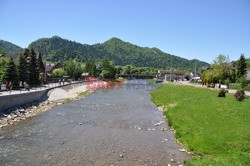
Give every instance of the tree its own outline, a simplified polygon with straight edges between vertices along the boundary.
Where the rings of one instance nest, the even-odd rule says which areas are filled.
[[[36,55],[37,56],[33,48],[31,48],[30,53],[30,57],[28,69],[29,69],[29,84],[32,85],[38,85],[40,84],[39,75],[39,68],[37,60],[37,59]]]
[[[4,74],[4,78],[3,78],[4,80],[9,82],[10,81],[11,81],[13,85],[17,85],[18,83],[18,77],[16,65],[13,58],[10,58],[10,59],[7,65],[6,70]]]
[[[30,76],[30,50],[26,48],[23,53],[23,56],[25,60],[26,72],[27,73],[26,78],[25,77],[27,84],[29,82]]]
[[[101,60],[101,65],[100,63],[102,70],[102,71],[100,75],[102,78],[108,79],[110,78],[115,79],[116,77],[117,72],[115,66],[116,65],[112,62],[111,62],[106,58],[105,58]]]
[[[81,63],[77,62],[74,60],[68,60],[70,61],[66,61],[64,64],[64,70],[66,71],[67,75],[71,77],[71,78],[75,78],[76,79],[80,78],[84,68],[83,69],[83,65]]]
[[[218,83],[220,78],[220,74],[217,70],[211,69],[208,70],[203,73],[202,80],[202,82],[206,84],[208,87],[211,83],[212,84]]]
[[[89,76],[94,77],[98,74],[97,73],[96,65],[95,61],[87,61],[85,65],[84,71],[90,74],[89,75]]]
[[[233,73],[233,66],[231,62],[230,61],[229,56],[221,55],[220,55],[213,61],[213,64],[211,66],[212,69],[216,71],[216,76],[218,80],[218,82],[223,83],[224,83],[226,79],[230,78],[232,73]]]
[[[61,78],[66,75],[66,73],[64,69],[63,68],[59,68],[54,70],[53,71],[51,77],[57,78]]]
[[[39,73],[40,72],[44,72],[45,71],[45,67],[43,62],[41,53],[39,53],[38,60]]]
[[[0,60],[0,84],[4,82],[4,76],[9,62],[9,58],[3,57],[1,57]]]
[[[101,60],[101,63],[100,63],[103,70],[107,70],[110,66],[110,64],[109,60],[105,57]]]
[[[238,59],[237,68],[237,77],[239,78],[247,76],[246,75],[246,71],[247,65],[246,60],[244,56],[244,54],[241,54],[239,61]]]
[[[21,54],[19,57],[18,73],[19,77],[19,81],[25,82],[29,82],[29,78],[27,66],[27,62],[26,58],[24,54]]]
[[[0,55],[1,53],[4,57],[6,55],[6,51],[2,49],[0,49]]]

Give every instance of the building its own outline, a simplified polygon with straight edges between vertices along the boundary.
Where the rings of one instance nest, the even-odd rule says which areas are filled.
[[[172,80],[170,81],[175,80],[183,80],[185,76],[186,72],[182,71],[172,70],[158,70],[157,76],[156,74],[157,79],[161,79],[166,81],[167,80]]]
[[[46,64],[45,67],[46,76],[47,74],[48,76],[52,74],[53,70],[60,68],[61,68],[64,66],[60,63],[56,64]]]
[[[89,78],[89,73],[82,73],[81,75],[81,79],[87,80],[86,79],[88,76]]]
[[[208,70],[212,68],[209,66],[203,66],[201,69],[202,74],[203,72]]]
[[[191,72],[189,73],[190,79],[191,80],[197,80],[198,81],[199,80],[200,82],[201,78],[201,74],[197,71],[193,71],[195,72]]]

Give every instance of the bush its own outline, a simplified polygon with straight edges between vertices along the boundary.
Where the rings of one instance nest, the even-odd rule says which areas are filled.
[[[230,89],[234,89],[239,90],[241,89],[241,87],[239,83],[230,83],[229,86]]]
[[[230,89],[234,89],[239,90],[241,89],[241,85],[238,83],[230,83],[229,86]],[[250,91],[250,84],[248,84],[245,88],[244,86],[244,90],[249,91]]]
[[[226,90],[224,89],[220,89],[218,93],[218,97],[225,97],[226,95]]]
[[[242,76],[244,77],[241,77],[237,79],[237,83],[239,83],[241,87],[241,89],[245,88],[247,86],[247,82],[246,77]]]
[[[226,84],[229,88],[229,86],[231,82],[229,79],[226,79],[225,82],[225,86]]]
[[[250,84],[249,84],[244,88],[246,91],[250,91]]]
[[[245,98],[245,94],[244,90],[240,89],[242,90],[238,90],[234,95],[236,99],[236,100],[241,101]]]

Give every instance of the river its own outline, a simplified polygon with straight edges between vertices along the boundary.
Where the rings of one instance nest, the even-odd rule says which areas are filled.
[[[151,101],[150,96],[150,89],[146,88],[142,84],[141,88],[128,86],[122,89],[100,90],[80,100],[74,101],[54,108],[48,111],[14,125],[5,128],[0,134],[0,165],[26,166],[29,165],[130,165],[181,165],[185,160],[191,158],[188,154],[179,150],[183,148],[175,141],[172,130],[163,131],[160,129],[167,127],[163,115]]]

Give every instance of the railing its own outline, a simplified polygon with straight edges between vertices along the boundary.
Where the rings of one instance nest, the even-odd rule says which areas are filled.
[[[73,80],[60,81],[58,80],[54,82],[50,81],[48,81],[47,84],[41,85],[30,85],[26,87],[22,86],[13,86],[11,91],[9,88],[8,88],[4,90],[1,90],[0,88],[0,95],[6,94],[4,95],[11,94],[15,93],[15,94],[24,92],[33,91],[41,90],[45,89],[49,89],[55,87],[59,87],[63,85],[69,85],[74,83],[78,83],[85,82],[85,80],[71,81]]]

